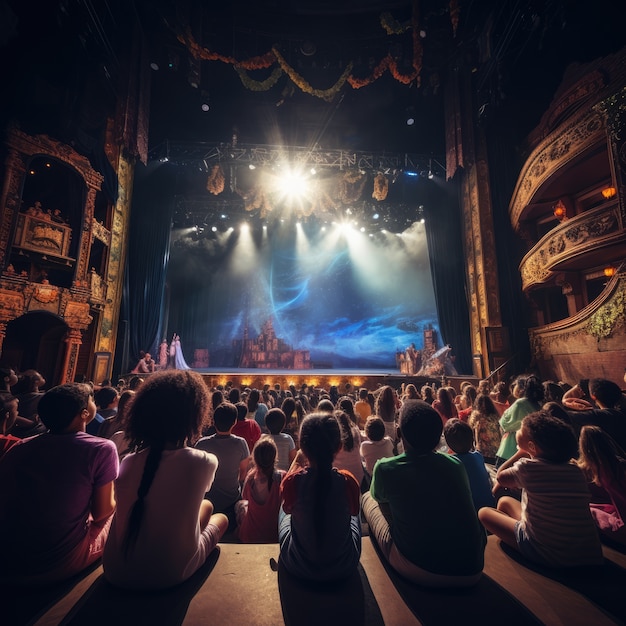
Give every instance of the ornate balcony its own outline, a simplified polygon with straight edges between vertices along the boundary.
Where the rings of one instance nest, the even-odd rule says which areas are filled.
[[[522,280],[522,287],[525,291],[537,285],[549,282],[555,272],[568,268],[568,262],[581,257],[586,254],[626,242],[626,232],[621,223],[617,205],[609,207],[605,206],[586,212],[564,222],[544,236],[525,256],[520,264],[520,272]]]

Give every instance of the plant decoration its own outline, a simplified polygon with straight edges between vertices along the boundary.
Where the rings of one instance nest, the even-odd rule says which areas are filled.
[[[388,187],[389,185],[387,177],[383,173],[379,172],[374,179],[373,190],[372,197],[378,201],[382,201],[386,199],[388,194]]]
[[[399,22],[388,12],[383,12],[380,16],[380,23],[381,25],[388,35],[399,35],[407,31],[411,26],[411,21]]]
[[[297,86],[304,92],[322,99],[327,102],[331,102],[344,85],[353,68],[353,63],[350,61],[344,71],[335,84],[331,88],[324,90],[314,88],[288,64],[284,58],[277,49],[273,46],[272,51],[276,58],[282,69]]]
[[[398,22],[388,11],[380,16],[380,24],[388,35],[399,35],[411,30],[412,48],[411,72],[407,73],[400,71],[397,60],[388,54],[377,63],[369,76],[360,78],[352,75],[353,64],[351,60],[333,86],[328,89],[316,89],[290,66],[275,46],[264,54],[243,60],[213,52],[201,46],[195,39],[189,27],[184,28],[182,32],[175,33],[178,39],[196,60],[219,61],[233,66],[245,87],[253,91],[265,91],[274,86],[283,72],[288,75],[292,82],[304,92],[329,102],[333,100],[346,82],[354,89],[358,89],[377,81],[387,70],[397,82],[408,85],[415,81],[419,88],[423,57],[423,46],[419,35],[418,12],[418,0],[413,0],[413,9],[410,21]],[[256,81],[247,76],[246,71],[270,68],[273,64],[279,64],[265,81]],[[449,0],[449,9],[454,35],[458,28],[460,10],[458,0]]]
[[[219,195],[224,191],[225,185],[225,179],[224,174],[222,168],[220,164],[215,164],[212,168],[208,178],[206,187],[209,192],[214,195]]]
[[[618,288],[614,295],[607,303],[602,306],[591,316],[586,328],[587,332],[598,340],[609,337],[613,334],[614,330],[621,324],[623,325],[626,321],[626,280],[622,279]]]
[[[243,85],[248,89],[252,91],[266,91],[272,88],[283,74],[282,67],[278,66],[273,70],[269,77],[262,81],[257,81],[249,77],[245,69],[238,65],[234,65],[234,68],[238,75]]]

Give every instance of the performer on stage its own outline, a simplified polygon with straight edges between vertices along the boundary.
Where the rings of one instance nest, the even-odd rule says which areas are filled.
[[[169,355],[170,359],[170,363],[168,367],[176,369],[191,369],[185,360],[183,354],[180,341],[180,337],[175,333],[174,334],[170,346]]]
[[[168,361],[169,347],[166,338],[164,338],[159,347],[158,365],[156,369],[162,370],[167,369],[168,365]]]
[[[132,373],[151,373],[155,371],[155,363],[150,354],[146,351],[140,359],[135,367],[132,371]]]

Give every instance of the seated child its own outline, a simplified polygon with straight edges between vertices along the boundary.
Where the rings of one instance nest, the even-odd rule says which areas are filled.
[[[592,495],[591,512],[602,537],[626,546],[626,527],[624,523],[626,516],[626,453],[607,432],[596,426],[587,425],[582,427],[579,439],[579,455],[577,463],[584,473],[590,485]]]
[[[365,423],[365,434],[367,438],[361,442],[360,453],[363,459],[367,473],[371,477],[375,463],[381,458],[393,457],[393,442],[389,437],[385,435],[385,425],[382,419],[376,416],[369,416]]]
[[[304,418],[300,431],[300,449],[281,485],[282,505],[279,517],[280,565],[290,574],[298,578],[314,581],[327,581],[343,579],[354,573],[359,562],[361,549],[361,528],[359,516],[359,486],[352,474],[332,468],[334,458],[341,446],[340,430],[339,425],[332,413],[312,413]]]
[[[39,418],[50,431],[14,445],[7,451],[0,464],[0,535],[4,537],[0,567],[0,579],[20,583],[47,583],[68,579],[100,558],[109,532],[110,522],[115,508],[114,481],[118,473],[118,457],[115,445],[110,441],[86,434],[86,424],[94,418],[96,410],[91,387],[84,384],[66,384],[49,389],[38,404]]]
[[[236,526],[236,519],[234,509],[235,503],[241,499],[241,485],[247,473],[250,454],[246,440],[231,433],[237,418],[237,409],[235,405],[229,402],[223,402],[214,411],[213,418],[216,434],[202,438],[195,443],[195,448],[214,454],[218,458],[219,463],[212,485],[205,497],[213,503],[215,511],[226,514],[229,520],[229,527],[232,531]]]
[[[361,437],[357,425],[352,421],[347,413],[341,410],[336,410],[334,413],[340,427],[341,441],[341,448],[335,456],[334,463],[335,468],[348,471],[355,477],[360,486],[363,484],[364,474],[364,468],[360,452],[360,447]]]
[[[525,416],[516,435],[518,452],[499,468],[496,486],[522,489],[521,502],[507,495],[499,499],[497,508],[484,508],[479,511],[479,518],[487,530],[496,535],[508,545],[518,550],[528,559],[545,566],[564,567],[601,564],[603,560],[601,545],[589,507],[590,496],[583,472],[571,459],[577,454],[577,442],[572,426],[542,410]]]
[[[8,394],[0,394],[0,460],[8,449],[20,441],[20,438],[10,434],[11,429],[17,420],[18,414],[18,400],[15,396]]]
[[[284,471],[288,470],[296,454],[295,443],[291,435],[281,432],[285,427],[286,421],[286,416],[282,409],[278,408],[272,408],[265,414],[265,424],[267,429],[277,448],[277,468]]]
[[[196,437],[208,413],[209,395],[201,375],[187,370],[163,370],[152,375],[139,387],[130,409],[127,432],[135,451],[123,458],[117,483],[118,507],[103,556],[104,576],[110,583],[121,587],[139,589],[161,589],[181,583],[192,575],[204,562],[226,530],[228,522],[224,515],[213,513],[213,505],[203,497],[210,488],[217,466],[216,456],[188,447],[188,442]]]
[[[248,472],[244,484],[242,498],[235,506],[239,539],[244,543],[274,543],[278,541],[278,514],[280,506],[280,484],[286,472],[276,468],[277,448],[272,438],[265,434],[255,444],[252,454],[254,465]]]
[[[248,445],[249,451],[253,449],[255,444],[261,436],[261,428],[254,419],[247,419],[248,411],[248,406],[243,402],[239,402],[235,405],[239,414],[231,433],[245,439]]]
[[[490,476],[485,466],[484,458],[479,452],[472,450],[473,444],[473,431],[470,425],[459,418],[454,418],[447,421],[444,427],[445,440],[454,457],[462,461],[468,476],[474,504],[477,511],[482,507],[495,505]]]
[[[482,574],[486,536],[477,518],[466,472],[460,460],[435,451],[441,438],[443,423],[437,411],[421,400],[406,400],[401,408],[399,431],[405,452],[397,456],[379,460],[374,467],[370,492],[362,495],[363,513],[384,556],[397,572],[411,581],[430,587],[463,587],[477,584]]]

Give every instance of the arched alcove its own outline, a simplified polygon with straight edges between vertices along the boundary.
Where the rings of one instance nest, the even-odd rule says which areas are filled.
[[[67,325],[59,316],[43,311],[35,311],[23,315],[7,323],[1,361],[3,366],[12,368],[19,372],[28,369],[35,369],[41,373],[47,381],[59,380],[63,364],[63,356],[65,352],[64,342],[68,329]]]

